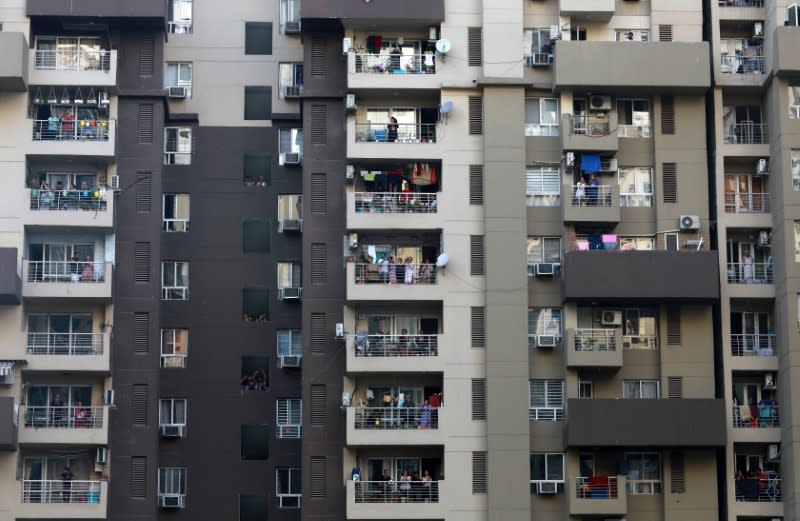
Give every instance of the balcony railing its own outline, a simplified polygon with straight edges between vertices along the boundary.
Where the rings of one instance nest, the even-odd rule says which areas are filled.
[[[286,439],[297,439],[302,438],[302,425],[298,424],[280,424],[276,426],[276,437]]]
[[[69,481],[53,480],[24,480],[22,490],[22,503],[78,503],[85,504],[100,503],[101,493],[101,481],[73,480]]]
[[[763,0],[718,0],[718,5],[721,7],[763,7]]]
[[[30,190],[30,210],[35,211],[58,210],[68,210],[75,211],[79,210],[90,211],[107,211],[107,201],[97,188],[92,189],[78,190],[48,190],[34,189]]]
[[[391,430],[412,429],[438,429],[439,408],[427,407],[406,407],[402,408],[392,407],[360,407],[356,409],[354,428],[359,429]]]
[[[605,477],[576,477],[576,497],[580,499],[617,499],[619,494],[618,483],[618,478],[615,476],[609,476]]]
[[[556,406],[554,407],[529,407],[529,420],[536,421],[562,421],[564,418],[564,406]]]
[[[732,192],[725,192],[725,213],[762,213],[769,212],[769,193],[741,193],[737,194]]]
[[[28,261],[28,273],[27,282],[35,282],[56,283],[69,282],[98,283],[105,282],[105,274],[106,262],[76,261]]]
[[[728,283],[736,284],[765,283],[773,283],[773,272],[772,263],[768,261],[756,262],[744,263],[740,262],[728,263],[727,267],[728,277],[727,275]]]
[[[354,342],[356,357],[405,357],[438,356],[438,335],[410,335],[356,334]]]
[[[69,356],[98,355],[103,353],[103,339],[104,335],[101,333],[56,333],[28,332],[26,353],[32,355],[65,355]]]
[[[780,427],[780,413],[778,404],[766,404],[762,402],[760,405],[733,405],[733,426],[736,428],[773,428]]]
[[[422,143],[436,143],[436,123],[398,124],[396,129],[389,129],[386,124],[364,123],[356,123],[356,142],[362,143],[366,142],[387,143],[403,143],[407,144]]]
[[[619,124],[617,128],[618,136],[620,138],[648,138],[652,137],[650,125]]]
[[[603,329],[577,328],[575,330],[574,351],[614,351],[617,350],[615,329],[607,328]]]
[[[775,334],[731,334],[731,350],[733,356],[776,356],[775,349],[777,347]]]
[[[100,406],[28,406],[25,410],[24,427],[41,428],[74,429],[98,429],[103,427],[104,413],[104,407]]]
[[[800,119],[800,105],[790,105],[789,108],[789,115],[790,119]]]
[[[764,74],[765,68],[765,56],[721,56],[721,72],[729,74]]]
[[[658,337],[655,335],[623,335],[622,339],[623,343],[623,348],[628,349],[648,349],[652,350],[658,348]]]
[[[620,193],[620,207],[653,207],[653,196],[652,192],[628,192],[626,193]]]
[[[34,68],[42,70],[85,71],[109,71],[111,67],[111,51],[105,50],[47,50],[35,49]]]
[[[736,501],[747,502],[782,502],[782,483],[780,478],[755,478],[753,479],[743,479],[735,481],[735,487]]]
[[[407,193],[385,192],[355,192],[355,211],[366,213],[437,213],[437,193]]]
[[[570,202],[573,207],[612,207],[613,203],[611,195],[612,189],[611,185],[597,185],[593,186],[588,184],[578,184],[571,186]]]
[[[725,132],[725,143],[730,144],[769,144],[768,138],[767,125],[759,123],[738,123],[728,126]]]
[[[583,135],[595,137],[610,135],[611,130],[608,120],[598,120],[596,116],[576,115],[566,115],[569,119],[570,129],[571,134],[578,135]]]
[[[355,503],[438,503],[439,499],[438,486],[438,481],[395,481],[355,481]]]
[[[32,133],[32,139],[35,141],[60,141],[64,140],[87,141],[109,141],[109,129],[113,122],[108,120],[77,120],[71,121],[55,120],[51,121],[45,120],[33,120]]]
[[[434,74],[436,71],[435,54],[401,54],[381,53],[379,54],[355,54],[355,73],[384,74]]]
[[[544,124],[526,123],[525,128],[525,136],[532,137],[556,137],[560,135],[560,126],[557,124]]]
[[[299,98],[303,90],[303,85],[281,85],[281,89],[284,98]]]
[[[355,266],[355,284],[395,284],[418,285],[430,285],[438,283],[437,270],[437,265],[427,263],[417,265],[413,263],[409,264],[390,264],[387,271],[381,273],[379,265],[375,264],[357,263]]]

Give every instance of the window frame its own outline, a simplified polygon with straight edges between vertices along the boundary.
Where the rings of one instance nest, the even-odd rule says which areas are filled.
[[[617,170],[617,182],[620,190],[620,207],[652,207],[654,194],[653,191],[653,167],[619,167]],[[634,175],[633,184],[635,190],[641,185],[642,191],[631,192],[623,190],[623,175]],[[647,181],[643,174],[647,174]],[[646,190],[649,184],[649,191]]]
[[[161,261],[161,278],[162,300],[167,301],[184,301],[189,300],[189,261]],[[180,286],[176,285],[168,286],[167,287],[165,277],[170,266],[170,264],[173,272],[173,280],[177,281],[178,277],[178,269],[185,265],[186,267],[186,286]],[[173,291],[183,295],[179,298],[171,298],[170,296]]]
[[[279,155],[295,153],[302,155],[303,153],[303,128],[298,128],[295,127],[291,128],[278,128],[278,151]],[[289,142],[290,146],[288,150],[284,150],[282,137],[285,132],[290,132]]]
[[[296,467],[276,467],[275,484],[275,496],[278,509],[297,509],[301,508],[302,490],[302,468]],[[300,490],[296,491],[292,491],[292,478],[294,473],[300,474],[299,483]],[[281,478],[282,471],[286,473],[286,478],[285,482],[288,488],[287,492],[281,492],[281,485],[284,481]],[[289,500],[287,506],[285,499]]]
[[[618,117],[618,138],[652,138],[653,112],[653,104],[649,98],[623,98],[616,98],[616,109]],[[624,104],[629,104],[631,120],[629,123],[622,123],[622,117],[624,111],[620,110],[620,106]],[[646,104],[647,110],[636,110],[637,103],[642,103]],[[644,113],[648,114],[646,122],[638,121]]]
[[[287,356],[302,356],[303,352],[302,333],[302,329],[288,329],[278,329],[276,332],[276,349],[278,357]],[[286,341],[282,340],[282,336],[288,334],[288,346],[289,348],[287,352],[281,352],[281,343]],[[295,337],[297,340],[297,345],[295,345]]]
[[[182,193],[164,193],[162,196],[162,231],[169,233],[184,233],[189,231],[189,227],[191,211],[191,198],[190,194]],[[179,198],[186,197],[186,217],[167,217],[167,199],[170,197],[174,198],[172,206],[172,210],[176,215],[179,207],[176,203]]]
[[[528,266],[544,263],[546,264],[551,263],[560,265],[563,261],[563,245],[561,237],[547,236],[527,236],[526,247],[527,262]],[[555,257],[546,258],[547,251],[545,247],[547,242],[558,241],[558,256],[557,260],[553,260]],[[539,254],[540,260],[531,259],[532,253],[538,253],[530,251],[533,248],[540,249]],[[531,243],[533,241],[540,240],[540,245],[538,246]],[[552,255],[552,250],[549,254]]]
[[[529,420],[536,421],[564,421],[565,397],[564,387],[565,383],[563,379],[531,379],[529,382]],[[534,405],[535,384],[543,384],[542,395],[544,398],[544,405]],[[551,404],[551,393],[550,386],[560,386],[560,405],[554,399]]]
[[[627,493],[633,495],[650,495],[661,494],[663,489],[663,471],[661,459],[661,453],[649,451],[633,452],[624,452],[624,458],[625,464],[628,469],[627,484]],[[656,458],[658,473],[658,479],[633,479],[631,476],[631,466],[628,459],[634,457],[641,457],[642,469],[645,469],[645,458],[650,457]]]
[[[159,398],[159,427],[170,426],[186,426],[188,418],[188,400],[184,398]],[[168,410],[166,411],[169,418],[170,422],[163,422],[164,410],[166,406]],[[180,407],[181,403],[183,408],[182,415],[183,417],[181,422],[181,417]]]
[[[660,399],[661,397],[660,381],[657,379],[625,379],[623,382],[623,391],[622,395],[623,399]],[[644,384],[650,385],[655,384],[656,388],[656,394],[655,398],[651,398],[645,397],[643,392]],[[633,396],[629,395],[627,387],[634,383],[636,386],[635,392]]]
[[[542,483],[556,483],[557,487],[556,489],[557,493],[563,493],[566,481],[566,458],[564,453],[550,452],[531,452],[529,457],[530,477],[531,488]],[[551,476],[551,468],[554,464],[556,468],[555,472],[560,475],[560,479],[549,479]],[[558,463],[550,460],[560,458],[560,472],[558,472]],[[539,476],[536,467],[544,472]],[[542,458],[537,465],[537,458]],[[538,479],[540,477],[545,479]]]
[[[526,97],[525,102],[526,107],[525,136],[530,137],[558,137],[560,134],[560,102],[559,98],[542,96],[538,97],[530,96],[532,97]],[[538,122],[528,121],[528,104],[538,102]],[[552,112],[555,122],[551,123],[542,123],[544,113],[550,114]],[[546,104],[551,102],[555,102],[555,111],[545,110]]]
[[[194,4],[193,0],[168,0],[168,19],[167,23],[168,33],[173,34],[193,34],[193,24]],[[176,18],[175,6],[182,6],[189,5],[189,18]],[[179,9],[184,15],[184,9]],[[170,15],[170,11],[172,11],[172,15]]]
[[[283,439],[297,439],[302,438],[302,398],[278,398],[276,401],[276,438]],[[291,422],[293,416],[299,421]]]
[[[282,261],[277,263],[277,285],[278,289],[291,288],[302,288],[302,263],[299,261]],[[284,285],[283,283],[282,270],[288,270],[289,285]],[[297,269],[300,280],[296,282],[295,280],[295,269]]]
[[[279,221],[290,220],[298,220],[302,221],[302,194],[278,194],[278,204],[277,208],[278,218]],[[284,211],[288,209],[288,213]]]
[[[188,356],[188,329],[172,328],[163,328],[160,332],[160,355],[162,368],[185,368]],[[179,354],[174,351],[177,344],[182,344],[182,350],[183,354]],[[165,352],[165,345],[172,345],[172,353]],[[177,333],[180,333],[183,338],[180,342],[176,340]],[[175,360],[177,363],[167,363],[166,360]],[[173,337],[165,342],[165,335]]]
[[[536,347],[536,340],[540,335],[547,336],[555,336],[559,338],[563,338],[563,309],[559,307],[530,307],[528,310],[528,336],[530,348]],[[552,333],[551,324],[554,320],[557,324],[558,331]],[[532,329],[532,314],[536,314],[534,331]],[[549,313],[549,318],[541,319],[541,313]],[[548,323],[540,328],[541,322],[544,320]],[[560,341],[556,343],[560,346]]]
[[[800,119],[800,85],[788,85],[788,90],[789,104],[788,102],[789,118],[792,119]]]
[[[593,380],[589,379],[585,379],[579,378],[578,387],[578,397],[581,399],[593,399],[594,395],[593,390]],[[584,389],[588,389],[588,396],[583,394]]]
[[[800,149],[790,149],[790,153],[789,160],[792,179],[792,187],[794,191],[800,191]]]
[[[164,165],[190,165],[192,161],[193,148],[192,127],[178,126],[164,127],[164,146],[163,150],[164,158]],[[174,138],[169,136],[174,133]],[[171,138],[173,143],[171,146]]]
[[[182,87],[186,88],[186,99],[190,99],[192,96],[193,74],[193,62],[167,62],[165,65],[165,72],[164,77],[165,87],[168,89],[172,87]],[[169,70],[171,66],[177,66],[176,84],[170,84],[169,75]],[[188,66],[189,72],[189,80],[182,80],[181,69]]]
[[[650,30],[646,29],[616,29],[615,32],[616,41],[625,42],[646,42],[650,41]],[[629,33],[633,33],[633,38],[629,40],[623,36]]]
[[[292,93],[292,97],[297,97],[302,92],[303,88],[304,62],[281,62],[279,65],[279,99],[287,99],[286,94],[287,87],[293,89]],[[288,69],[288,72],[285,74],[283,69]],[[292,81],[286,81],[290,76]]]
[[[187,484],[187,476],[188,472],[186,467],[158,467],[158,495],[161,496],[171,495],[186,496]],[[170,483],[177,478],[177,487],[173,487],[174,483]],[[172,474],[177,474],[177,476],[172,476]]]

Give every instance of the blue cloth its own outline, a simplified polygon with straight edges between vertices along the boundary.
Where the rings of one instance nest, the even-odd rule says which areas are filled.
[[[581,157],[581,168],[584,173],[588,173],[599,172],[600,168],[600,155],[592,153],[584,153]]]

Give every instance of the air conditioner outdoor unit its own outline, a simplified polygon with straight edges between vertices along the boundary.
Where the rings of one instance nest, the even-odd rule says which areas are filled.
[[[768,160],[765,158],[760,158],[757,163],[756,174],[759,175],[763,176],[764,175],[768,175],[769,171],[768,170]]]
[[[537,263],[536,266],[536,277],[553,277],[556,273],[559,265],[555,263]]]
[[[96,463],[100,465],[105,465],[107,462],[107,448],[105,447],[98,447],[96,450]]]
[[[353,180],[355,175],[355,169],[354,165],[346,165],[346,179],[349,180]]]
[[[185,496],[176,494],[164,494],[159,496],[159,505],[161,508],[168,509],[185,508]]]
[[[347,94],[345,100],[345,108],[348,113],[354,113],[357,108],[356,102],[356,98],[354,94]]]
[[[764,22],[755,22],[753,26],[753,37],[763,37],[764,32],[763,23]]]
[[[111,181],[110,186],[111,190],[120,190],[119,177],[118,175],[112,175],[110,179],[111,179]]]
[[[528,66],[533,67],[549,67],[552,63],[553,59],[553,55],[548,53],[536,53],[527,57]]]
[[[188,92],[186,87],[168,87],[168,97],[182,99],[187,97],[187,92]]]
[[[353,47],[353,43],[352,38],[346,37],[347,38],[343,38],[342,45],[342,50],[343,54],[347,54]]]
[[[302,292],[302,288],[298,287],[287,287],[283,288],[279,288],[280,300],[297,300],[301,299]]]
[[[335,338],[340,339],[344,338],[344,324],[342,323],[336,323],[335,328]]]
[[[774,443],[768,445],[767,455],[767,459],[771,461],[779,460],[780,456],[780,448],[779,444]]]
[[[553,481],[544,481],[538,483],[537,490],[538,494],[543,495],[552,495],[557,493],[558,483]]]
[[[291,22],[286,22],[284,25],[284,34],[296,34],[301,32],[301,21],[293,21]]]
[[[278,357],[278,368],[296,368],[301,366],[302,359],[301,355],[286,355]]]
[[[358,246],[358,235],[356,232],[352,232],[348,234],[347,239],[348,247],[351,249],[356,249]]]
[[[568,167],[573,167],[575,163],[575,153],[573,152],[567,152],[565,156],[565,160],[567,168]]]
[[[696,215],[684,215],[680,217],[680,229],[684,231],[689,230],[699,230],[700,226],[700,217]]]
[[[622,312],[617,310],[603,310],[601,317],[601,323],[604,325],[622,325]]]
[[[168,438],[180,438],[184,437],[185,433],[185,425],[160,425],[160,433],[161,437]]]
[[[536,346],[542,348],[552,348],[556,347],[558,343],[559,337],[552,335],[537,335],[536,342]]]
[[[302,165],[302,153],[281,153],[279,157],[279,161],[280,165]]]
[[[104,399],[104,405],[110,406],[114,406],[114,402],[115,394],[113,389],[107,389],[105,390]]]
[[[758,245],[764,247],[771,245],[770,244],[770,232],[766,230],[763,230],[759,232],[759,238]]]
[[[611,111],[611,96],[593,95],[590,98],[589,106],[590,110],[595,111]]]
[[[279,233],[292,232],[298,232],[302,231],[302,220],[296,219],[281,219],[279,223],[278,229]]]
[[[768,390],[773,390],[776,388],[775,381],[775,373],[766,373],[764,376],[764,382],[762,388]]]

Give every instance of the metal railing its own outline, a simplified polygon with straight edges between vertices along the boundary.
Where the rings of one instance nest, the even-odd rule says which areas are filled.
[[[104,333],[59,333],[29,332],[27,336],[27,344],[26,353],[32,355],[66,355],[71,356],[94,355],[98,355],[103,353]]]
[[[402,54],[381,53],[377,54],[355,54],[355,72],[360,73],[383,74],[434,74],[436,71],[436,60],[434,54]]]
[[[628,193],[620,193],[620,207],[653,207],[653,196],[652,192],[630,192]]]
[[[626,486],[626,492],[630,495],[643,495],[660,494],[662,489],[662,484],[661,480],[634,480],[628,479]]]
[[[729,56],[721,56],[721,72],[729,74],[764,74],[765,70],[765,56],[739,56],[741,55]]]
[[[575,482],[576,484],[576,498],[583,499],[617,499],[619,494],[618,483],[618,478],[615,476],[608,476],[603,479],[597,479],[597,477],[577,477]]]
[[[718,0],[718,5],[721,7],[763,7],[763,0]]]
[[[776,356],[775,349],[777,346],[775,334],[730,334],[732,356]]]
[[[359,407],[355,409],[354,428],[359,429],[390,430],[413,429],[438,429],[439,408],[428,407]]]
[[[57,120],[33,120],[32,131],[32,141],[57,141],[66,140],[89,141],[109,141],[110,128],[113,124],[113,120],[81,120],[65,121],[61,119]]]
[[[30,210],[35,211],[58,210],[68,210],[107,211],[107,201],[97,188],[92,189],[78,190],[72,190],[30,189]]]
[[[618,138],[648,138],[652,137],[650,125],[644,125],[620,124],[617,126]]]
[[[746,263],[738,262],[729,262],[727,265],[727,277],[728,283],[744,284],[755,283],[773,283],[773,270],[771,262],[767,261]]]
[[[103,427],[104,413],[104,407],[100,406],[26,406],[24,416],[24,427],[36,428],[80,429],[85,428],[97,429]]]
[[[301,504],[302,494],[294,494],[280,493],[276,495],[276,504],[278,508],[283,509],[297,509],[301,508]]]
[[[589,206],[592,207],[612,207],[613,203],[612,198],[612,189],[611,185],[597,185],[593,186],[588,184],[578,184],[571,186],[570,200],[573,207]]]
[[[386,192],[355,192],[355,211],[367,213],[437,213],[437,193],[408,193]]]
[[[769,212],[769,193],[739,193],[727,192],[724,194],[725,200],[725,213],[762,213]]]
[[[736,501],[745,502],[783,502],[781,478],[747,478],[735,481],[735,497]]]
[[[176,20],[174,21],[168,21],[168,32],[172,34],[192,34],[193,30],[192,20]]]
[[[438,356],[438,335],[419,334],[413,335],[395,335],[373,334],[367,335],[357,334],[354,341],[355,357],[406,357],[429,356]]]
[[[105,275],[106,263],[102,262],[82,261],[28,261],[28,271],[27,282],[47,282],[51,283],[68,282],[83,282],[96,283],[105,282]]]
[[[790,105],[789,107],[790,119],[800,119],[800,105]]]
[[[356,123],[356,142],[401,143],[436,143],[436,123],[398,124],[396,129],[389,129],[386,124],[366,123]]]
[[[46,70],[83,71],[97,70],[109,71],[111,67],[111,51],[105,50],[84,50],[80,49],[72,50],[48,50],[36,49],[34,56],[34,69]]]
[[[733,426],[736,428],[773,428],[780,427],[780,413],[779,406],[770,402],[770,404],[766,404],[762,402],[758,405],[733,405]]]
[[[597,120],[596,116],[576,115],[566,115],[569,122],[570,133],[574,135],[584,135],[594,137],[607,136],[611,133],[610,125],[608,120]]]
[[[355,278],[354,282],[357,284],[395,284],[418,285],[430,285],[438,283],[437,270],[437,265],[428,263],[420,264],[412,264],[397,263],[388,265],[388,270],[382,273],[379,264],[356,263],[355,266]]]
[[[355,481],[355,503],[439,503],[438,481]]]
[[[726,130],[725,137],[725,143],[730,144],[769,144],[768,138],[767,125],[759,123],[738,123],[729,126]]]
[[[165,355],[161,354],[161,367],[168,368],[185,368],[187,356],[185,355]]]
[[[23,480],[21,503],[64,503],[99,504],[101,497],[101,481],[73,480],[68,481],[56,480]]]
[[[162,218],[162,231],[167,232],[188,232],[190,219],[186,218]]]
[[[281,89],[284,98],[295,98],[300,96],[303,90],[303,85],[281,85]]]
[[[302,425],[298,424],[277,424],[276,427],[276,437],[286,439],[297,439],[302,438]]]
[[[617,349],[616,340],[616,333],[615,329],[604,328],[604,329],[580,328],[575,329],[573,349],[576,351],[614,351]]]
[[[562,421],[564,418],[564,409],[562,405],[557,407],[529,407],[529,420],[536,421]]]
[[[652,350],[658,348],[658,337],[655,335],[623,335],[622,340],[624,349],[637,349]]]
[[[525,136],[532,137],[556,137],[560,135],[560,126],[557,124],[545,124],[525,123]]]

